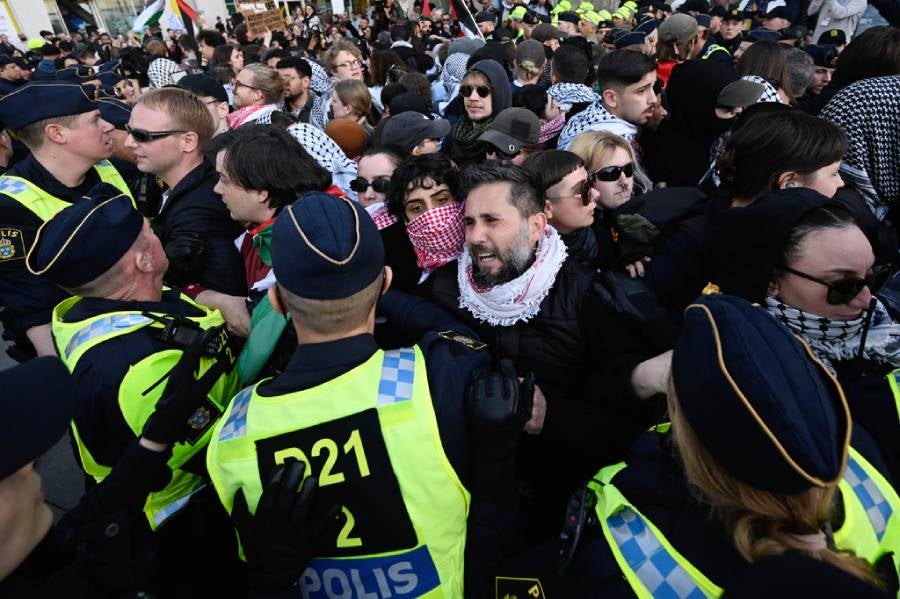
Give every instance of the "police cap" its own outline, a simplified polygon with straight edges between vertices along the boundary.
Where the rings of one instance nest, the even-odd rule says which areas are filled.
[[[73,379],[64,364],[56,357],[41,357],[0,372],[0,387],[4,391],[0,400],[3,416],[0,426],[0,479],[4,479],[38,458],[53,446],[64,434],[74,413],[78,395],[73,392]]]
[[[144,218],[135,208],[130,198],[108,183],[100,183],[92,189],[88,196],[65,208],[41,226],[26,260],[26,265],[31,273],[42,276],[62,287],[71,289],[89,283],[112,268],[131,247],[143,228]]]
[[[130,105],[116,98],[112,98],[103,97],[97,99],[97,106],[103,119],[114,126],[117,129],[124,130],[126,125],[129,121],[132,109]]]
[[[90,82],[98,79],[96,70],[92,67],[80,64],[57,70],[56,76],[57,80],[68,83],[81,84]]]
[[[764,29],[755,29],[748,32],[745,39],[750,42],[767,41],[778,41],[782,38],[780,32]]]
[[[825,366],[813,357],[807,346],[764,310],[740,298],[722,295],[703,296],[686,309],[682,331],[675,346],[672,362],[672,380],[681,411],[703,447],[734,478],[759,489],[775,493],[796,495],[815,487],[832,486],[839,481],[845,467],[850,434],[849,409],[841,387]]]
[[[621,49],[630,46],[644,44],[646,39],[646,34],[642,32],[632,32],[621,36],[615,42],[616,49]]]
[[[847,43],[845,31],[838,29],[831,29],[822,33],[816,43],[819,44],[826,44],[838,46],[843,45]]]
[[[823,68],[835,68],[838,54],[834,48],[835,47],[823,45],[810,45],[805,48],[805,50],[813,59],[815,66]]]
[[[17,131],[30,124],[48,118],[79,114],[92,111],[98,108],[94,100],[95,91],[93,87],[86,87],[76,84],[61,82],[48,81],[30,83],[0,98],[0,120],[10,129]]]
[[[287,290],[303,298],[321,300],[347,298],[368,286],[383,272],[385,262],[383,246],[379,232],[366,210],[356,203],[346,198],[340,198],[321,192],[307,192],[281,212],[274,225],[272,239],[272,265],[279,284]]]

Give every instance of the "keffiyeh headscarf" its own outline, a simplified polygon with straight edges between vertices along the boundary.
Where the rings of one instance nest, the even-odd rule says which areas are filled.
[[[583,84],[561,82],[553,85],[547,90],[547,95],[555,100],[564,112],[571,110],[572,105],[580,103],[592,103],[598,99],[597,94],[590,88]]]
[[[305,123],[298,123],[290,126],[287,130],[319,164],[331,173],[333,182],[347,194],[355,198],[355,194],[350,194],[350,182],[357,177],[357,164],[346,156],[334,140],[327,135],[320,129]]]
[[[847,134],[849,143],[839,171],[865,199],[869,207],[879,220],[883,219],[891,208],[900,198],[900,75],[861,80],[846,87],[836,94],[823,109],[820,116],[840,126]]]
[[[744,75],[741,79],[757,83],[761,85],[765,88],[757,103],[771,102],[784,103],[774,86],[762,77],[754,75]]]
[[[152,88],[159,88],[174,85],[179,77],[174,76],[184,72],[178,64],[171,60],[166,58],[157,58],[151,62],[148,68],[148,77]]]
[[[816,355],[830,370],[835,371],[832,362],[847,361],[860,355],[860,347],[868,315],[845,321],[835,321],[791,307],[772,297],[767,297],[765,309],[790,330],[805,340]],[[885,307],[877,299],[868,327],[862,357],[883,364],[887,364],[896,367],[900,366],[900,325],[894,324]]]
[[[460,83],[466,72],[466,66],[470,55],[461,53],[456,53],[448,56],[443,68],[441,75],[441,81],[448,98],[447,103],[457,95]]]

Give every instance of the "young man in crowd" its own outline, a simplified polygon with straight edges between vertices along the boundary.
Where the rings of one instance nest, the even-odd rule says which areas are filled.
[[[598,84],[601,90],[601,97],[585,110],[568,121],[560,136],[558,144],[558,149],[567,149],[576,136],[584,131],[609,131],[625,138],[629,141],[633,141],[638,132],[638,128],[646,123],[652,117],[657,100],[653,85],[656,81],[656,60],[641,53],[618,49],[601,60],[597,73]]]

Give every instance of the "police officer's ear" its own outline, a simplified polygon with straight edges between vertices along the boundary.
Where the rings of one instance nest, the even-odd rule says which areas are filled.
[[[51,122],[44,126],[44,133],[47,139],[58,144],[64,144],[67,140],[66,132],[63,130],[67,128],[63,124]]]
[[[281,298],[278,285],[276,284],[268,288],[267,292],[267,296],[272,307],[277,313],[283,316],[287,316],[287,310]]]

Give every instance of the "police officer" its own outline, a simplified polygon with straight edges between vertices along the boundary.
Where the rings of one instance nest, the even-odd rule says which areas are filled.
[[[196,563],[190,542],[202,529],[210,546],[233,558],[226,549],[230,535],[227,521],[213,496],[204,502],[205,482],[202,452],[208,441],[213,424],[238,387],[237,375],[233,370],[234,355],[220,312],[202,307],[175,290],[163,289],[162,278],[169,263],[159,240],[127,196],[108,184],[100,184],[83,200],[59,212],[39,229],[25,263],[31,272],[70,291],[74,295],[53,308],[51,325],[57,352],[73,374],[84,399],[74,415],[72,428],[80,462],[86,473],[98,481],[104,480],[146,423],[146,418],[163,392],[163,382],[183,352],[199,345],[202,349],[196,384],[191,377],[185,384],[196,385],[195,392],[205,399],[193,419],[188,441],[174,447],[170,461],[171,479],[165,487],[147,496],[143,507],[146,537],[155,529],[163,571],[163,585],[176,580],[166,564],[176,569],[188,557]],[[223,538],[214,541],[217,521]],[[178,590],[187,588],[179,582]]]
[[[602,468],[572,504],[571,521],[563,537],[572,540],[564,552],[574,590],[565,596],[716,596],[740,582],[750,564],[766,556],[795,552],[820,560],[867,583],[877,583],[879,570],[888,573],[882,581],[890,592],[897,592],[897,553],[900,548],[900,498],[874,465],[880,463],[876,451],[866,457],[851,444],[851,421],[842,388],[822,363],[810,357],[809,349],[770,316],[744,300],[728,296],[707,296],[687,308],[683,330],[673,354],[668,410],[672,423],[656,427],[637,441],[627,462]],[[836,496],[842,509],[831,509]]]
[[[103,483],[88,490],[84,497],[52,527],[53,514],[43,498],[40,475],[35,471],[34,462],[63,435],[82,397],[66,367],[56,357],[43,357],[0,373],[0,386],[4,390],[0,403],[4,416],[0,426],[0,502],[4,507],[0,514],[0,596],[37,598],[65,596],[75,598],[122,597],[127,593],[148,590],[146,574],[135,567],[135,556],[144,548],[132,545],[128,520],[122,512],[140,508],[148,492],[165,485],[171,473],[165,462],[171,457],[171,442],[187,437],[189,417],[197,408],[196,395],[190,386],[182,386],[182,393],[169,384],[140,438],[132,442],[113,471]],[[196,351],[179,361],[169,380],[191,379],[201,354]]]
[[[39,356],[54,353],[49,326],[51,308],[66,296],[50,282],[38,279],[27,272],[23,261],[39,226],[59,211],[75,202],[101,181],[108,182],[124,193],[131,194],[121,176],[107,160],[113,149],[110,133],[112,126],[101,118],[90,88],[64,83],[32,83],[0,98],[0,121],[27,146],[31,154],[0,177],[0,304],[9,311],[4,321],[5,328],[18,335],[23,343],[25,334]]]
[[[273,307],[290,314],[300,343],[283,374],[238,393],[214,431],[207,455],[208,470],[221,500],[238,523],[257,507],[262,487],[274,466],[296,460],[319,482],[311,518],[320,529],[313,539],[308,568],[301,562],[279,573],[283,583],[299,581],[304,596],[317,597],[329,593],[371,597],[414,596],[463,597],[463,561],[470,494],[465,483],[469,469],[463,391],[470,373],[488,363],[488,354],[466,328],[421,299],[392,291],[381,297],[380,313],[419,342],[411,348],[383,351],[373,337],[376,303],[390,286],[392,273],[384,264],[384,250],[374,223],[357,203],[312,191],[282,211],[274,226],[271,248],[278,284],[268,290]],[[262,587],[274,579],[250,571],[251,581]],[[244,548],[248,539],[238,526]]]

